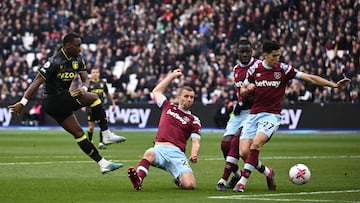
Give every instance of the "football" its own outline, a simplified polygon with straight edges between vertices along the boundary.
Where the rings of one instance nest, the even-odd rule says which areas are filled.
[[[289,171],[289,178],[291,182],[297,185],[301,185],[307,183],[309,180],[311,176],[311,174],[310,170],[306,165],[302,164],[296,164],[292,166]]]

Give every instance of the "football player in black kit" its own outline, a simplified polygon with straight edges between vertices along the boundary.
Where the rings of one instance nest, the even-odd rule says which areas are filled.
[[[105,112],[100,99],[96,94],[87,92],[89,81],[86,67],[84,59],[80,56],[82,40],[79,35],[74,33],[67,33],[63,39],[63,47],[53,56],[48,59],[46,63],[41,66],[35,78],[24,93],[23,98],[17,103],[8,106],[12,115],[19,115],[23,108],[36,90],[44,83],[45,85],[45,97],[42,102],[44,110],[52,117],[68,132],[72,134],[82,151],[98,163],[103,174],[121,168],[124,164],[108,161],[101,156],[96,148],[87,138],[76,117],[73,112],[84,106],[89,106],[92,110],[93,115],[99,123],[102,134],[114,143],[119,142],[120,138],[109,130]],[[80,77],[82,82],[82,87],[70,91],[69,88],[77,73]]]
[[[92,92],[98,95],[102,102],[106,101],[105,100],[104,95],[106,95],[107,100],[111,106],[111,110],[115,112],[115,103],[109,91],[105,82],[100,79],[100,71],[98,67],[93,67],[95,68],[92,68],[90,73],[91,77],[89,85],[88,92]],[[96,120],[91,110],[91,108],[89,108],[87,112],[88,116],[87,115],[88,123],[88,132],[87,130],[89,140],[92,141],[92,140],[95,124],[99,120]],[[99,149],[106,149],[105,145],[111,144],[112,142],[105,138],[107,137],[103,137],[101,130],[99,134],[100,140],[99,145]],[[119,141],[122,142],[126,141],[126,138],[122,136],[119,136],[121,140]]]

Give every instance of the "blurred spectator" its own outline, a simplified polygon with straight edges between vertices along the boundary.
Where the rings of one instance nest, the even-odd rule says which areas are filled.
[[[0,73],[1,101],[21,97],[41,64],[45,63],[44,59],[56,52],[61,40],[60,36],[70,31],[78,32],[83,38],[83,54],[87,61],[88,70],[95,66],[101,67],[101,75],[113,88],[114,98],[119,102],[153,102],[148,94],[156,84],[161,75],[177,67],[181,67],[185,75],[186,82],[196,90],[196,102],[209,103],[221,103],[226,99],[232,101],[232,94],[222,94],[232,90],[231,67],[237,60],[233,47],[241,36],[248,37],[253,44],[255,57],[260,57],[261,44],[266,39],[273,39],[279,41],[283,49],[281,59],[285,62],[293,65],[305,72],[321,75],[336,82],[345,76],[349,77],[353,80],[350,86],[337,92],[331,92],[307,85],[300,90],[298,85],[288,85],[286,102],[295,103],[303,100],[312,93],[312,102],[348,102],[357,103],[360,83],[360,4],[358,0],[335,1],[331,0],[315,1],[306,0],[302,1],[234,1],[230,0],[220,1],[196,0],[186,1],[176,0],[170,1],[95,1],[73,0],[64,2],[27,0],[28,1],[1,1],[0,6],[0,37],[1,41],[0,58]],[[41,90],[35,97],[42,97]],[[172,91],[169,87],[169,97]]]

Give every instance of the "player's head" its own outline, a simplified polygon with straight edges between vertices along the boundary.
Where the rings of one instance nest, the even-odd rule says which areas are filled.
[[[97,67],[93,67],[95,68],[92,68],[90,72],[91,76],[91,80],[98,80],[100,77],[100,69]]]
[[[80,54],[81,50],[81,45],[82,41],[79,35],[75,33],[67,33],[63,38],[63,48],[66,54],[70,57],[76,57]]]
[[[242,64],[248,64],[250,62],[252,55],[252,46],[251,42],[247,39],[245,38],[241,38],[239,42],[238,41],[237,50],[238,56]]]
[[[194,101],[195,93],[193,89],[189,86],[184,86],[180,88],[178,94],[178,98],[179,108],[185,110],[189,110],[192,105]]]
[[[273,66],[279,61],[280,57],[280,45],[275,41],[265,41],[263,44],[263,52],[265,60],[267,65],[272,66]]]

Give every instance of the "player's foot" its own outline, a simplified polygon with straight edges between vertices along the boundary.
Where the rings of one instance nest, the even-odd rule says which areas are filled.
[[[227,187],[226,186],[224,183],[220,182],[219,182],[216,187],[216,191],[225,191]]]
[[[138,177],[136,170],[134,167],[129,167],[128,170],[128,176],[132,183],[134,187],[134,189],[139,190],[141,190],[141,186],[142,186],[140,177]]]
[[[101,149],[106,149],[106,146],[102,143],[100,141],[98,148]]]
[[[270,169],[270,172],[268,176],[266,176],[267,184],[269,190],[276,190],[276,185],[274,180],[275,172],[272,168],[268,168]]]
[[[233,189],[233,192],[244,192],[245,187],[246,186],[240,183],[238,183],[238,185],[237,183]]]
[[[116,170],[124,166],[122,165],[124,164],[118,163],[116,163],[108,161],[108,164],[106,166],[102,167],[100,167],[101,172],[104,174],[105,174],[112,171]]]
[[[229,182],[227,188],[234,188],[236,184],[240,179],[240,177],[233,176]]]
[[[110,131],[108,132],[110,133],[103,133],[103,144],[107,145],[115,143],[119,143],[127,141],[126,140],[126,138],[122,136],[119,136]]]

